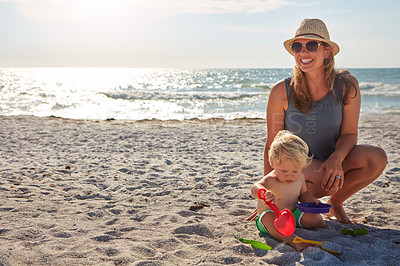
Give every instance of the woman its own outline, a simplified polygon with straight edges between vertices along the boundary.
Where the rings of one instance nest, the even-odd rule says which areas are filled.
[[[276,134],[281,130],[286,129],[301,137],[310,146],[310,152],[314,157],[313,161],[304,171],[308,189],[314,197],[330,196],[328,203],[333,205],[331,212],[341,223],[351,223],[343,207],[344,201],[379,177],[387,163],[386,153],[380,148],[372,145],[357,145],[357,131],[361,100],[359,88],[357,79],[347,71],[339,71],[334,69],[334,57],[339,51],[339,46],[334,42],[330,41],[330,37],[324,22],[318,19],[304,19],[296,32],[295,37],[284,42],[285,49],[294,56],[296,63],[292,77],[276,84],[271,90],[267,106],[267,139],[264,152],[264,176],[272,170],[268,160],[268,150]]]

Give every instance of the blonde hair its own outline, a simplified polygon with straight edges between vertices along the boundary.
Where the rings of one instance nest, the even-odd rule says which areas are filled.
[[[334,87],[335,83],[342,82],[345,86],[339,85],[345,90],[343,96],[343,104],[345,105],[349,103],[350,96],[350,92],[354,91],[353,99],[357,94],[356,86],[352,80],[350,79],[351,75],[349,71],[345,70],[336,70],[334,67],[334,57],[332,52],[329,57],[324,60],[325,80],[326,85],[329,91],[333,93],[337,98],[343,95],[335,95],[334,91]],[[293,76],[290,85],[291,89],[292,88],[290,96],[292,102],[295,107],[304,113],[306,113],[311,109],[312,109],[315,103],[308,89],[308,85],[304,73],[296,64],[293,70]],[[330,46],[326,43],[322,42],[321,44],[324,46]]]
[[[273,141],[270,147],[269,152],[269,161],[271,165],[280,165],[282,156],[285,155],[291,162],[296,168],[302,169],[306,167],[311,163],[312,157],[308,155],[309,151],[308,145],[299,137],[295,135],[291,132],[287,130],[283,130],[278,132]]]

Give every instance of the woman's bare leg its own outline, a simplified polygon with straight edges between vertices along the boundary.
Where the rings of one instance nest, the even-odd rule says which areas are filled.
[[[370,184],[380,176],[387,164],[387,156],[383,149],[375,146],[367,145],[357,145],[343,162],[343,167],[345,174],[344,184],[342,189],[339,190],[331,196],[328,202],[333,205],[331,212],[341,223],[351,223],[343,208],[343,202],[360,190]]]
[[[387,162],[387,157],[385,152],[381,148],[370,145],[356,145],[343,162],[344,178],[343,188],[336,191],[327,191],[321,188],[321,184],[324,174],[324,170],[319,173],[315,173],[314,170],[318,168],[321,162],[314,160],[312,164],[304,171],[309,191],[315,197],[331,196],[328,202],[333,205],[331,212],[341,223],[351,223],[343,207],[343,202],[345,201],[357,192],[371,183],[377,178],[378,178],[386,166]]]

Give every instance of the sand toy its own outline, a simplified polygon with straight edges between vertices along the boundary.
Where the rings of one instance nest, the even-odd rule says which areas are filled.
[[[348,235],[348,234],[353,236],[360,235],[364,235],[368,234],[368,230],[365,228],[357,228],[353,229],[347,228],[343,228],[341,232],[343,233],[341,234],[347,235]]]
[[[321,248],[322,249],[330,253],[335,254],[340,254],[342,251],[342,246],[339,244],[328,242],[326,241],[322,242],[310,240],[307,240],[300,237],[295,237],[293,241],[293,243],[307,243],[316,244],[320,246]]]
[[[297,206],[301,212],[310,213],[328,213],[330,210],[332,206],[333,205],[321,203],[317,204],[313,203],[298,203]]]
[[[272,250],[272,248],[270,246],[258,241],[249,239],[238,238],[238,240],[244,243],[250,243],[253,248],[255,248],[267,250]]]
[[[295,219],[291,211],[287,209],[280,211],[276,205],[271,201],[266,201],[265,196],[266,191],[264,188],[260,188],[257,193],[258,197],[264,201],[271,209],[274,213],[275,213],[276,217],[273,222],[273,224],[278,233],[284,236],[289,236],[293,234],[295,230],[296,224]]]

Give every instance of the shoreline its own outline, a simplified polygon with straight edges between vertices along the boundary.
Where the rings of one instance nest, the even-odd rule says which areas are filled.
[[[114,118],[98,119],[75,118],[71,118],[52,115],[48,116],[24,115],[0,115],[0,118],[29,118],[56,119],[76,121],[99,122],[104,121],[127,122],[138,122],[136,123],[145,122],[161,122],[159,123],[167,122],[165,123],[172,122],[188,122],[186,121],[199,122],[222,121],[226,122],[245,121],[261,121],[265,122],[265,118],[258,118],[242,117],[230,119],[222,118],[196,118],[174,119],[160,119],[156,118],[148,119],[118,119]],[[400,116],[400,112],[387,112],[383,113],[360,113],[360,124],[363,119],[370,117],[391,116]]]
[[[373,264],[396,265],[400,252],[400,153],[400,135],[399,114],[360,115],[359,142],[382,146],[387,153],[389,163],[382,175],[372,184],[349,199],[344,206],[351,219],[358,220],[351,228],[363,227],[368,229],[368,235],[355,237],[341,234],[342,225],[334,219],[324,216],[328,227],[314,230],[296,229],[296,233],[303,238],[337,243],[344,246],[342,255],[332,255],[314,246],[300,253],[286,245],[269,238],[260,237],[253,223],[243,221],[255,207],[255,201],[250,195],[251,185],[260,178],[266,129],[265,119],[226,120],[222,119],[176,121],[172,120],[80,120],[50,117],[20,116],[1,116],[0,144],[0,263],[7,265],[121,265],[208,265],[231,264],[247,265],[264,264]],[[272,251],[259,250],[238,241],[239,237],[257,240],[272,246]]]

